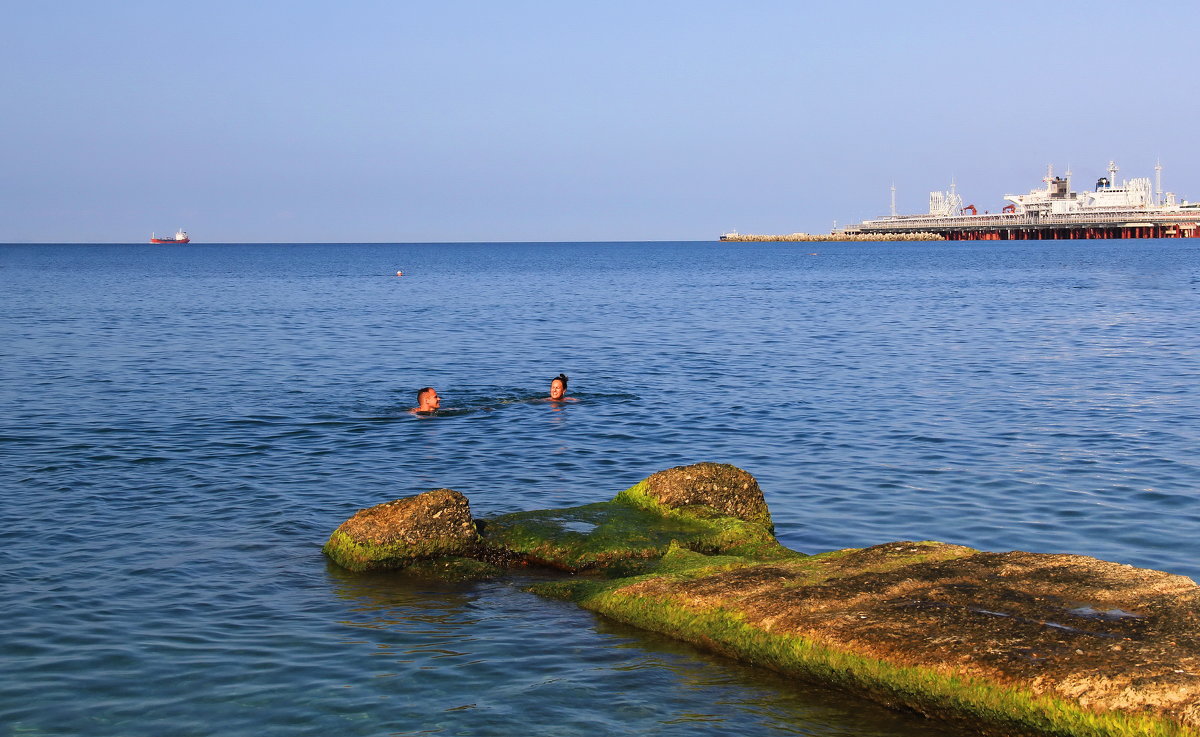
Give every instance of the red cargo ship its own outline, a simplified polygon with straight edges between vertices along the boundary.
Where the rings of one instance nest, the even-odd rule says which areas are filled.
[[[186,232],[181,229],[176,233],[175,238],[157,238],[153,232],[149,243],[158,244],[171,244],[180,243],[185,244],[190,242],[190,238]]]

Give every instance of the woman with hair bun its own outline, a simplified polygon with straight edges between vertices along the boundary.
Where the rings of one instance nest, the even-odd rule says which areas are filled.
[[[574,398],[566,396],[568,381],[568,377],[561,373],[551,381],[549,397],[549,401],[576,401]]]

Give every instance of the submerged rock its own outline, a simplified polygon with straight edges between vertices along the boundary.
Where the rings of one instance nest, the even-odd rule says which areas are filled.
[[[333,532],[323,549],[330,558],[347,569],[358,571],[406,567],[416,562],[441,557],[473,556],[478,546],[479,537],[466,497],[452,489],[437,489],[414,496],[402,498],[361,510],[343,523]]]

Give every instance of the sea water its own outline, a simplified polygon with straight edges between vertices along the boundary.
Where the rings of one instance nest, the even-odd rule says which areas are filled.
[[[342,571],[319,553],[328,533],[359,508],[441,486],[466,493],[477,516],[603,501],[658,469],[701,461],[734,463],[758,477],[784,544],[807,553],[907,539],[937,539],[985,549],[1076,553],[1193,576],[1200,575],[1198,488],[1200,245],[1177,240],[1032,243],[730,244],[708,243],[0,246],[0,599],[3,609],[0,735],[694,735],[698,734],[927,735],[946,729],[823,689],[801,685],[525,592],[520,578],[458,585]],[[414,417],[415,391],[430,384],[444,397],[438,417]],[[569,374],[572,404],[540,401],[559,372]]]

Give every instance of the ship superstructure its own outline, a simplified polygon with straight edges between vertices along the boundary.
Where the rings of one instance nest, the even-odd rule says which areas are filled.
[[[917,215],[895,215],[893,188],[893,214],[834,231],[834,235],[896,234],[936,233],[950,240],[1026,240],[1116,238],[1168,238],[1200,236],[1200,203],[1180,201],[1174,193],[1163,193],[1161,185],[1161,165],[1157,165],[1154,184],[1149,178],[1137,178],[1116,183],[1117,165],[1110,160],[1106,176],[1100,177],[1091,191],[1076,192],[1072,189],[1071,172],[1056,177],[1052,167],[1048,167],[1043,186],[1024,194],[1003,196],[1008,203],[1000,213],[980,213],[974,204],[965,204],[953,182],[949,190],[930,193],[929,213]]]

